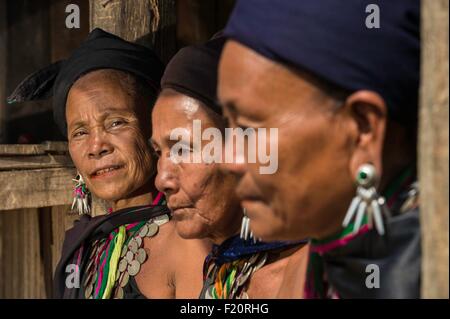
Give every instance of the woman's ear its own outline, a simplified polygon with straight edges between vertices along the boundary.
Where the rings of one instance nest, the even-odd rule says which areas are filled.
[[[383,98],[376,92],[365,90],[361,90],[349,95],[345,102],[345,107],[355,123],[357,130],[353,151],[350,161],[350,170],[351,176],[356,176],[359,167],[366,163],[372,163],[375,167],[379,177],[382,173],[382,153],[385,136],[385,132],[387,123],[387,108]]]

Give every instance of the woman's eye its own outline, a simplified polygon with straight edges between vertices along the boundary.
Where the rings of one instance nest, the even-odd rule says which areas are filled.
[[[86,132],[84,131],[77,131],[79,132],[75,132],[73,135],[73,137],[79,137],[86,134]]]
[[[116,127],[121,125],[124,124],[124,121],[120,120],[115,120],[117,121],[113,121],[111,125],[111,127]]]

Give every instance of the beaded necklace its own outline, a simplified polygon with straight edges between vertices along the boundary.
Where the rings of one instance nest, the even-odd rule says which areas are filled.
[[[219,266],[213,261],[211,259],[206,262],[205,266],[207,270],[206,279],[215,282],[206,290],[205,299],[248,299],[248,295],[245,291],[248,285],[249,279],[256,271],[265,265],[268,256],[267,251],[263,253],[257,253],[246,258],[241,259]]]
[[[239,236],[232,236],[219,245],[214,245],[211,252],[206,258],[203,269],[204,279],[204,284],[200,298],[211,299],[248,299],[248,295],[246,291],[252,275],[267,263],[270,252],[291,248],[307,242],[305,240],[293,242],[274,242],[270,243],[249,241],[239,238]]]

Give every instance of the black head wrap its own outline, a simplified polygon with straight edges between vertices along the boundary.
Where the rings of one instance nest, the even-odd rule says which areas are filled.
[[[417,113],[420,63],[420,0],[402,0],[398,1],[386,0],[367,1],[363,0],[322,0],[318,1],[308,0],[301,1],[285,0],[238,0],[224,33],[227,36],[241,43],[269,59],[307,71],[343,89],[354,91],[364,89],[372,90],[380,94],[386,102],[391,117],[404,122],[416,117]],[[368,4],[376,4],[379,9],[379,28],[369,28],[366,24],[366,19],[372,22],[370,15],[376,12]]]
[[[96,27],[87,38],[72,54],[67,60],[59,61],[30,75],[19,85],[8,99],[8,103],[45,99],[53,96],[53,105],[54,119],[64,135],[68,134],[65,113],[67,96],[70,89],[77,79],[88,72],[100,69],[114,69],[127,72],[145,80],[155,89],[155,95],[159,90],[159,82],[164,70],[164,65],[153,51],[143,46],[131,43]]]
[[[195,45],[183,48],[174,56],[168,64],[161,80],[161,89],[171,88],[183,94],[187,95],[200,101],[216,113],[221,114],[222,112],[221,108],[217,101],[217,72],[220,56],[225,40],[223,37],[217,37],[201,45]]]

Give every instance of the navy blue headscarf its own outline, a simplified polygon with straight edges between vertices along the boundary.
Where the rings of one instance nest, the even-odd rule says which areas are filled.
[[[203,44],[195,45],[186,47],[177,52],[168,64],[161,79],[161,89],[170,88],[201,101],[203,103],[213,111],[222,115],[222,110],[217,100],[217,71],[222,49],[225,42],[225,38],[218,36]]]
[[[387,104],[390,117],[404,123],[417,118],[418,93],[420,73],[420,0],[344,0],[238,0],[224,33],[231,38],[272,60],[307,71],[341,88],[351,91],[366,89],[379,93]],[[365,11],[369,4],[376,4],[379,8],[380,28],[367,28],[366,20],[374,11]]]

